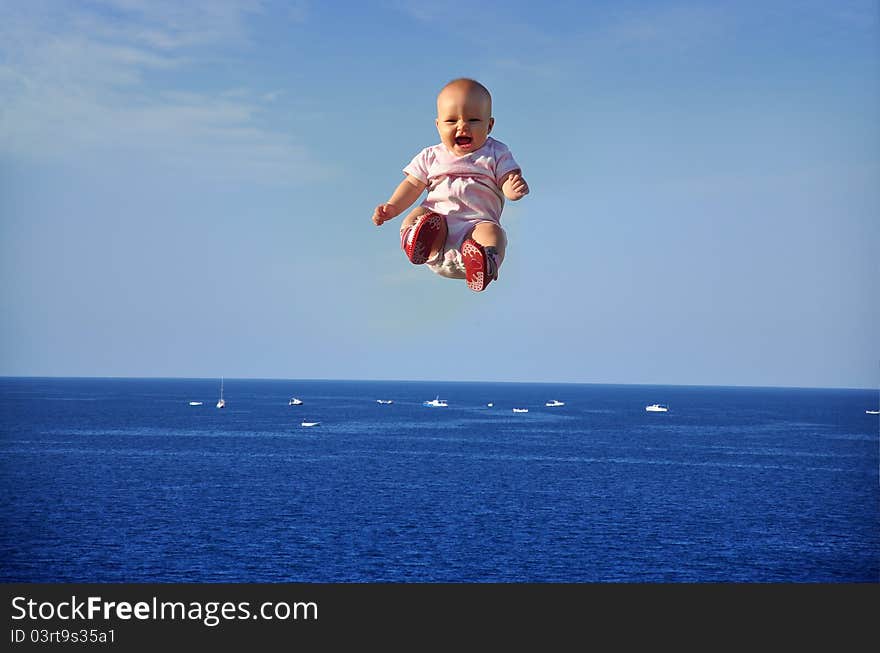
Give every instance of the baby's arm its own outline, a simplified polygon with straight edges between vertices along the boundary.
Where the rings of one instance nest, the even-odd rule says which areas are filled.
[[[517,169],[507,173],[501,182],[501,187],[504,194],[508,199],[515,201],[520,199],[529,193],[529,187],[525,180],[521,174],[521,170]]]
[[[399,215],[418,199],[421,194],[428,186],[407,173],[404,179],[398,186],[389,200],[385,203],[378,206],[374,211],[372,218],[377,227]]]

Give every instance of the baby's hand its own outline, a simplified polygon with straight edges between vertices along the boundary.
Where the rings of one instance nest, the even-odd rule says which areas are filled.
[[[372,220],[377,226],[381,226],[385,222],[394,218],[398,213],[393,205],[386,203],[377,206],[373,213]]]
[[[520,199],[529,193],[529,188],[524,178],[519,173],[515,173],[509,177],[505,183],[506,189],[505,195],[512,200],[516,200]]]

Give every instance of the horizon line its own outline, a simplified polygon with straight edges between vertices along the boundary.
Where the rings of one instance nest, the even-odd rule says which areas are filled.
[[[240,377],[222,376],[223,379],[246,381],[355,382],[422,383],[458,383],[501,384],[562,385],[633,386],[647,386],[697,388],[781,389],[802,390],[856,390],[865,391],[879,389],[870,387],[848,386],[809,386],[787,385],[722,384],[692,383],[624,382],[569,381],[456,380],[396,379],[372,378],[309,378],[244,376]],[[191,380],[196,381],[220,379],[220,376],[144,376],[110,375],[8,375],[0,374],[0,379],[66,379],[70,380],[81,379],[104,380]]]

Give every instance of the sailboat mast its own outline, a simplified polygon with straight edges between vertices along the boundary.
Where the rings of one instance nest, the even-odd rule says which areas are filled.
[[[220,397],[216,405],[217,408],[225,408],[224,391],[224,377],[221,377],[221,388]]]

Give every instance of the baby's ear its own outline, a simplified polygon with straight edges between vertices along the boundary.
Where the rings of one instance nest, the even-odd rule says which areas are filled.
[[[494,126],[495,121],[494,117],[490,117],[489,122],[489,127],[487,133],[491,133],[492,130]]]

